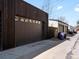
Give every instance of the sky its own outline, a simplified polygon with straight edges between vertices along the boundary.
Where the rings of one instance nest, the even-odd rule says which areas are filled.
[[[52,18],[52,19],[59,19],[61,17],[65,19],[65,22],[67,22],[69,24],[73,26],[75,26],[77,22],[79,20],[79,0],[48,0],[48,1],[47,0],[25,0],[27,2],[37,7],[37,8],[44,10],[44,11],[48,11],[49,14],[49,18]],[[48,8],[48,6],[50,7]],[[47,10],[47,9],[49,9]],[[49,4],[49,5],[48,5]],[[49,11],[48,10],[49,10]]]

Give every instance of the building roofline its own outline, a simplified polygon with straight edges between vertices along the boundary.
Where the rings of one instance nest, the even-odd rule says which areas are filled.
[[[39,10],[44,13],[48,14],[48,13],[37,7],[23,0],[20,0],[25,4],[27,4]]]
[[[63,23],[67,25],[70,25],[68,24],[67,23],[57,19],[50,19],[48,20],[57,21]]]

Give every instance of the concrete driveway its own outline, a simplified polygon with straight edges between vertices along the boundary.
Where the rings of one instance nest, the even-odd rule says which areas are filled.
[[[79,34],[76,34],[76,35],[70,38],[70,40],[67,40],[64,42],[46,51],[35,57],[33,59],[77,59],[78,58],[79,59],[78,57],[79,57],[78,55],[79,55],[79,52],[78,51],[79,51],[79,43],[78,44],[75,43],[79,42],[78,40],[79,38],[78,37],[79,37]],[[77,49],[74,49],[74,47],[76,47],[77,44]],[[73,54],[71,52],[73,52]],[[76,50],[76,51],[75,51]],[[73,55],[74,54],[74,55]]]
[[[67,59],[71,57],[71,51],[72,51],[74,46],[77,41],[79,34],[76,34],[76,35],[70,38],[70,40],[64,40],[66,41],[58,40],[57,38],[57,40],[54,38],[50,40],[49,38],[49,40],[45,40],[34,43],[29,44],[15,48],[1,52],[0,53],[0,59]]]

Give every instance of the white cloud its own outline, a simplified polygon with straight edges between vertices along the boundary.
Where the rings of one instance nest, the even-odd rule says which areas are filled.
[[[59,6],[58,5],[57,10],[61,10],[63,7],[64,6]]]
[[[75,11],[78,12],[79,12],[79,4],[77,4],[75,8]]]
[[[75,10],[77,12],[79,12],[79,8],[76,7]]]

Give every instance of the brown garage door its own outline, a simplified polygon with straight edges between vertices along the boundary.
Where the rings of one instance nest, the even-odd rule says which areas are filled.
[[[28,43],[33,42],[40,40],[41,40],[42,36],[42,26],[40,21],[30,20],[32,19],[28,20],[30,19],[24,19],[20,18],[19,20],[16,20],[15,25],[15,34],[16,46],[21,45]]]
[[[2,26],[1,15],[1,11],[0,13],[0,51],[2,49],[1,44],[1,38]]]

